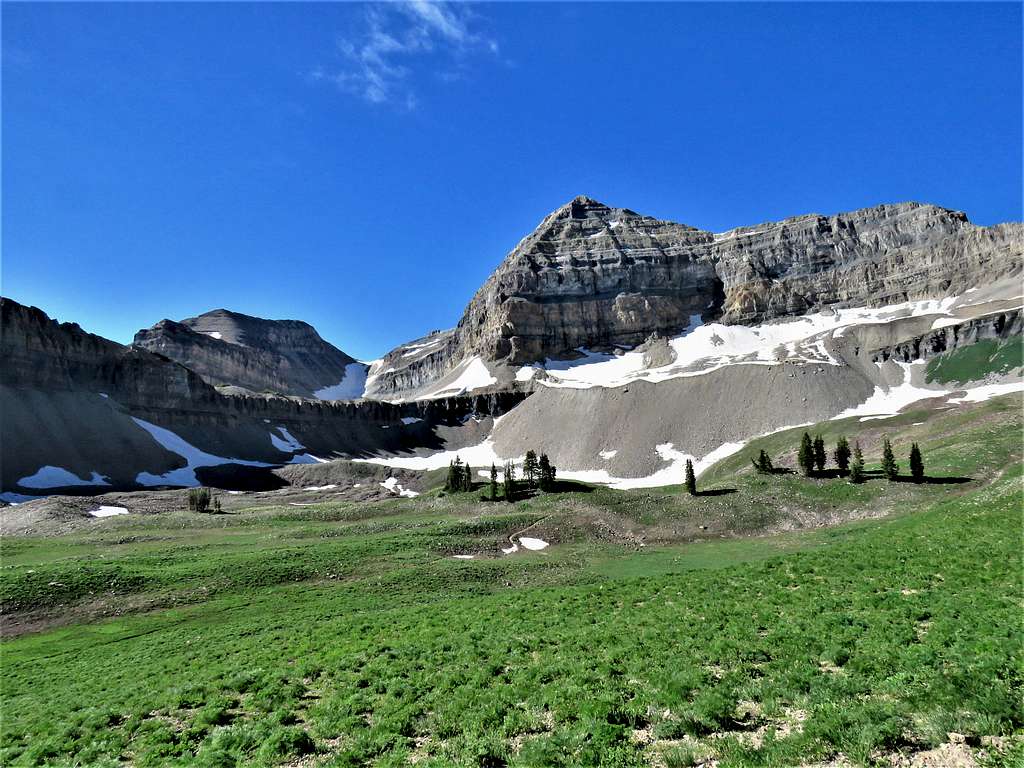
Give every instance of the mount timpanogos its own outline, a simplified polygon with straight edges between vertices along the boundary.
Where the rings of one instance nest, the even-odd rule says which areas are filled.
[[[287,472],[312,472],[327,459],[431,464],[428,457],[484,445],[511,460],[542,439],[558,468],[625,478],[657,474],[678,455],[708,456],[729,442],[811,420],[831,418],[894,388],[922,386],[914,362],[975,341],[1020,333],[1024,224],[972,225],[962,212],[910,202],[828,216],[808,215],[715,233],[609,206],[582,195],[556,209],[514,247],[470,301],[456,327],[405,343],[371,364],[356,361],[298,320],[265,320],[221,309],[178,321],[165,319],[137,333],[133,345],[123,346],[50,319],[40,310],[2,299],[3,435],[0,491],[22,494],[257,482],[291,482]],[[751,391],[762,392],[764,404],[751,403]]]

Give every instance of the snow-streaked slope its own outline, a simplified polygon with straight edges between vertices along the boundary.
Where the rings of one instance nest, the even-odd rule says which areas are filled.
[[[160,475],[142,472],[137,475],[136,483],[145,486],[171,485],[192,487],[200,485],[195,473],[197,468],[230,464],[261,467],[276,466],[262,462],[220,457],[207,453],[189,443],[173,432],[132,416],[133,421],[150,434],[158,444],[167,450],[180,456],[188,462],[186,467],[172,470]]]
[[[464,361],[456,368],[457,375],[453,380],[446,382],[442,380],[437,387],[420,397],[424,399],[455,396],[497,383],[497,378],[493,376],[482,359],[477,356]]]
[[[314,396],[321,400],[345,400],[361,398],[365,392],[370,365],[362,362],[355,362],[346,365],[344,377],[341,382],[315,391]]]
[[[559,478],[594,483],[605,484],[618,489],[650,488],[683,483],[685,478],[685,464],[688,458],[693,462],[694,472],[697,476],[718,461],[737,452],[746,445],[746,441],[725,443],[703,457],[696,457],[674,449],[673,443],[666,443],[655,446],[653,450],[662,459],[669,462],[669,465],[646,477],[632,478],[621,478],[613,476],[606,470],[595,470],[567,471],[559,468],[557,472]]]
[[[783,361],[802,363],[840,365],[829,352],[825,342],[832,338],[840,338],[846,330],[857,326],[881,323],[904,317],[939,315],[951,325],[964,320],[948,316],[960,297],[949,297],[941,300],[927,300],[873,308],[842,309],[766,323],[758,326],[724,325],[717,323],[701,324],[699,316],[692,316],[687,331],[667,341],[674,359],[670,364],[654,367],[645,366],[643,353],[636,350],[617,355],[580,349],[581,358],[574,360],[546,360],[542,366],[525,366],[517,372],[517,380],[532,378],[541,367],[548,373],[541,383],[546,386],[582,388],[622,386],[637,380],[658,382],[681,377],[703,375],[728,365],[741,364],[773,365]]]

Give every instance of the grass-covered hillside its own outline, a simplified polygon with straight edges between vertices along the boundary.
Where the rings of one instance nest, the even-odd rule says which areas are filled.
[[[994,339],[984,340],[934,357],[928,363],[926,369],[926,380],[930,383],[962,383],[980,380],[991,374],[1005,374],[1021,368],[1024,364],[1024,338],[1017,334],[1004,340]]]
[[[887,420],[835,422],[808,429],[832,445],[840,433],[860,442],[871,470],[876,470],[882,435],[890,436],[904,470],[910,441],[920,443],[930,483],[886,482],[871,471],[866,484],[852,487],[841,478],[754,474],[749,456],[764,447],[780,467],[792,467],[801,429],[764,438],[705,473],[696,498],[674,488],[627,492],[580,486],[511,503],[483,504],[477,492],[381,502],[250,508],[224,515],[167,514],[111,518],[84,534],[4,540],[0,592],[9,636],[2,644],[2,765],[574,766],[1020,765],[1024,760],[1024,684],[1021,624],[1021,417],[1019,396],[972,406],[918,411]],[[522,532],[552,542],[542,551],[500,552]]]

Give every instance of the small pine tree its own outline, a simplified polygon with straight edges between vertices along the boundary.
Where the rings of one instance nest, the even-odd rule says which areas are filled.
[[[497,469],[494,463],[492,463],[490,471],[490,487],[489,485],[490,501],[497,501]]]
[[[923,482],[924,478],[924,466],[923,461],[919,447],[917,443],[913,443],[911,449],[909,457],[909,462],[911,474],[914,482],[919,483]]]
[[[891,443],[886,436],[883,443],[882,471],[887,480],[894,481],[898,478],[899,467],[895,460]]]
[[[515,491],[514,464],[509,460],[504,466],[503,489],[505,501],[510,502],[514,501]]]
[[[697,495],[696,480],[693,465],[691,460],[687,458],[685,468],[685,486],[688,493],[693,496]]]
[[[219,496],[214,498],[213,503],[213,512],[216,514],[220,514],[222,511],[221,501]]]
[[[462,491],[472,491],[473,487],[472,470],[471,466],[467,462],[464,466],[461,487]]]
[[[765,450],[761,449],[757,458],[751,460],[755,469],[760,474],[772,474],[774,468],[771,459]]]
[[[210,503],[210,494],[209,489],[202,487],[189,489],[187,498],[188,510],[203,513],[208,511]]]
[[[859,484],[865,481],[864,470],[864,461],[862,452],[858,442],[855,442],[853,454],[854,459],[850,469],[850,482],[854,484]]]
[[[812,441],[809,434],[805,432],[802,437],[800,447],[798,453],[798,464],[805,476],[809,476],[813,473],[814,459],[814,454]]]
[[[540,479],[540,488],[544,491],[551,491],[554,487],[556,468],[551,464],[547,454],[541,453],[538,464]]]
[[[523,468],[523,476],[527,483],[531,487],[536,487],[540,475],[538,459],[536,452],[531,449],[527,451],[524,459]]]
[[[839,469],[841,474],[846,475],[849,469],[851,452],[848,442],[845,436],[838,437],[838,439],[834,453],[834,460]]]
[[[819,473],[824,471],[825,466],[827,459],[827,455],[824,441],[821,435],[817,435],[813,441],[814,463]]]

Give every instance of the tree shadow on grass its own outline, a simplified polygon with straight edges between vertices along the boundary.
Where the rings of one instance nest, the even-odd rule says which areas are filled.
[[[721,489],[699,490],[694,494],[699,497],[710,497],[721,496],[736,493],[738,489],[734,488],[722,488]]]
[[[896,478],[895,482],[902,483],[929,485],[939,485],[962,484],[971,482],[974,478],[952,476],[946,477],[924,476],[919,483],[915,483],[915,480],[910,476],[901,475]]]

